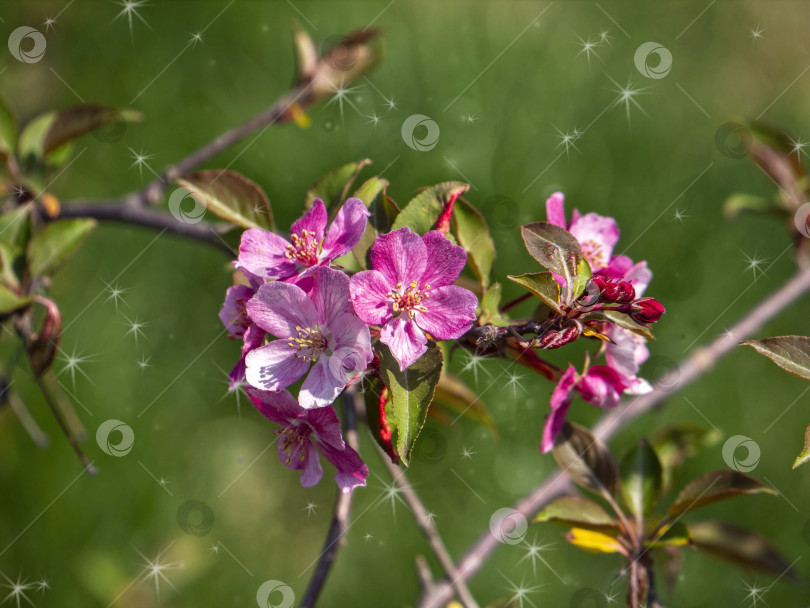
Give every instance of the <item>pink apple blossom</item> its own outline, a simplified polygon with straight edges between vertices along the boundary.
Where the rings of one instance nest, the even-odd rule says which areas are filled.
[[[427,349],[426,332],[436,339],[444,340],[460,338],[471,327],[476,315],[477,298],[472,292],[452,284],[458,277],[466,262],[466,253],[462,247],[454,245],[439,231],[431,231],[420,237],[407,227],[379,236],[371,247],[370,257],[372,270],[360,272],[352,277],[350,287],[352,302],[359,317],[368,324],[381,325],[380,341],[387,345],[403,371],[422,356]]]
[[[333,407],[310,409],[303,408],[288,391],[272,392],[249,387],[246,392],[256,407],[266,417],[283,427],[275,432],[279,435],[277,450],[282,463],[290,469],[302,471],[300,480],[303,487],[315,486],[323,476],[319,452],[337,469],[335,479],[342,492],[349,493],[357,486],[365,486],[369,471],[357,452],[345,443],[341,435],[340,422]]]
[[[359,241],[365,230],[369,213],[362,201],[350,197],[341,208],[327,231],[327,212],[322,199],[315,199],[311,208],[291,226],[291,242],[274,233],[258,229],[249,229],[243,233],[239,251],[237,266],[265,279],[296,281],[302,276],[309,276],[314,267],[328,266],[331,261],[349,252]]]
[[[277,281],[263,284],[246,306],[248,317],[260,328],[279,339],[248,352],[246,359],[246,378],[249,385],[275,392],[287,387],[306,374],[299,396],[299,401],[304,408],[325,407],[334,401],[352,377],[365,370],[372,359],[369,328],[353,313],[349,293],[349,278],[342,272],[320,266],[312,272],[312,288],[309,296],[299,285]]]

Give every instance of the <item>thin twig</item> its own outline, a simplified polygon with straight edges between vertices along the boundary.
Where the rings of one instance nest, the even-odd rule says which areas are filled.
[[[325,541],[324,547],[300,605],[300,608],[313,608],[324,586],[339,549],[345,542],[345,534],[348,528],[353,492],[344,493],[339,490],[334,507],[332,521]],[[358,451],[358,442],[357,423],[355,410],[347,389],[344,404],[344,441],[354,449]]]
[[[46,402],[64,434],[83,465],[88,476],[92,476],[96,474],[97,470],[87,458],[64,419],[49,390],[43,380],[42,376],[36,376],[36,382],[46,401]]]
[[[673,370],[664,375],[656,384],[664,388],[654,390],[612,410],[601,418],[592,431],[602,440],[607,440],[621,428],[636,418],[651,411],[676,392],[686,387],[711,369],[716,362],[757,331],[767,322],[810,290],[810,267],[799,271],[785,284],[756,306],[728,331],[717,338],[707,346],[693,349],[685,359]],[[557,469],[553,474],[517,503],[514,508],[529,519],[544,505],[553,498],[570,490],[570,483],[563,472]],[[490,555],[500,543],[488,530],[477,539],[458,564],[459,580],[469,580],[483,565]],[[419,603],[419,608],[438,608],[445,605],[453,596],[453,586],[446,582],[438,582],[432,593],[423,595]]]
[[[404,471],[399,467],[391,462],[390,458],[374,440],[373,442],[377,448],[378,454],[400,490],[413,515],[417,525],[422,532],[445,573],[446,579],[454,588],[459,598],[466,608],[478,608],[478,605],[465,583],[459,576],[453,559],[446,547],[438,531],[420,498],[411,485]]]

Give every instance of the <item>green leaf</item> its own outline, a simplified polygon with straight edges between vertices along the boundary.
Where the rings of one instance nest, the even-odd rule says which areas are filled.
[[[743,341],[741,345],[753,347],[756,351],[765,356],[790,373],[806,380],[810,380],[810,337],[793,335],[788,335],[755,340]]]
[[[533,523],[551,522],[567,526],[602,532],[618,532],[618,523],[598,504],[590,500],[579,497],[566,496],[554,500],[535,516]]]
[[[377,177],[372,177],[357,189],[352,196],[362,201],[369,210],[370,216],[363,235],[352,251],[354,257],[362,269],[367,269],[366,255],[380,231],[377,224],[385,224],[386,219],[385,198],[385,191],[389,184],[387,180]],[[387,232],[387,228],[383,228],[382,232]]]
[[[29,202],[0,215],[0,243],[5,243],[14,250],[18,250],[23,248],[28,237],[30,225],[29,221],[30,217],[30,213],[33,203]]]
[[[529,273],[521,275],[506,275],[509,279],[525,288],[541,299],[545,304],[559,314],[563,314],[560,307],[560,287],[550,272],[541,272],[539,273]]]
[[[204,170],[179,177],[175,181],[208,210],[225,220],[244,228],[258,228],[266,230],[274,230],[274,222],[270,203],[265,194],[257,184],[240,174],[229,170]],[[186,196],[183,190],[175,190],[169,197],[168,205],[173,215],[182,214],[181,206]]]
[[[387,347],[379,349],[380,373],[384,383],[389,390],[393,404],[393,411],[397,429],[397,450],[403,463],[407,466],[417,438],[425,422],[428,410],[441,374],[443,358],[440,349],[430,341],[427,351],[411,366],[404,371],[400,371],[400,367]]]
[[[762,214],[766,213],[775,214],[780,217],[786,215],[787,211],[772,201],[756,195],[740,193],[731,196],[724,202],[723,209],[724,216],[728,219],[733,219],[743,213],[749,213]]]
[[[494,283],[486,289],[479,301],[479,312],[478,316],[481,324],[489,324],[503,327],[508,325],[508,321],[499,310],[502,294],[502,288],[500,283]]]
[[[398,215],[390,230],[395,230],[405,227],[409,227],[418,234],[423,234],[433,229],[447,201],[454,197],[458,197],[469,189],[469,184],[452,181],[438,184],[434,186],[422,189],[416,196],[409,201]]]
[[[348,197],[348,193],[355,180],[363,168],[371,164],[370,159],[363,159],[356,162],[349,163],[329,172],[317,180],[306,193],[305,202],[305,208],[309,209],[316,198],[320,198],[332,216]]]
[[[448,373],[442,373],[436,388],[434,398],[435,403],[488,428],[496,433],[496,427],[494,421],[480,397],[474,392],[459,378]]]
[[[708,521],[687,524],[694,546],[716,557],[736,564],[746,568],[750,568],[780,576],[787,573],[789,577],[795,580],[796,575],[788,561],[771,545],[767,539],[748,530],[728,523]]]
[[[795,470],[795,469],[809,461],[810,461],[810,426],[809,424],[805,431],[805,436],[803,450],[795,460],[791,468]]]
[[[621,464],[621,489],[624,502],[634,515],[648,515],[661,498],[663,481],[662,466],[655,451],[643,437],[623,458]]]
[[[765,493],[775,495],[779,494],[769,486],[741,472],[729,469],[722,469],[703,474],[686,485],[668,511],[669,516],[673,518],[703,506],[740,495]]]
[[[14,152],[17,141],[17,125],[16,120],[4,100],[0,97],[0,160],[4,159]]]
[[[577,265],[576,276],[574,281],[573,298],[576,299],[583,293],[592,276],[592,272],[590,266],[584,256]]]
[[[468,255],[468,261],[472,270],[484,288],[489,285],[492,266],[496,255],[495,246],[484,216],[474,207],[464,199],[459,198],[454,205],[452,220],[453,232],[460,246],[464,248]]]
[[[616,495],[619,477],[617,464],[613,456],[605,444],[588,430],[576,424],[566,422],[555,440],[555,444],[552,453],[559,466],[573,481],[585,489],[603,495],[608,494],[612,496]]]
[[[562,276],[566,282],[566,301],[570,301],[573,297],[575,279],[582,256],[580,245],[576,238],[562,227],[546,222],[534,222],[521,227],[521,231],[526,248],[530,255],[546,269]]]
[[[654,339],[651,328],[635,322],[626,314],[616,311],[599,311],[597,315],[605,318],[617,326],[631,331],[636,334],[649,339]]]
[[[97,223],[94,219],[71,219],[55,221],[48,224],[40,231],[33,235],[28,245],[27,256],[30,274],[34,276],[40,276],[51,274],[79,248]]]
[[[679,547],[691,544],[691,535],[686,525],[680,522],[674,522],[660,530],[655,537],[644,541],[644,546],[652,548],[673,547]]]
[[[22,297],[4,285],[0,285],[0,314],[4,315],[20,309],[30,304],[33,299],[29,296]]]
[[[18,256],[8,244],[0,242],[0,281],[6,286],[16,290],[19,288],[19,278],[16,271],[17,260]]]
[[[388,455],[392,445],[386,445],[382,438],[379,397],[384,387],[380,378],[373,376],[369,376],[368,384],[364,387],[363,394],[366,410],[366,415],[370,430],[375,440]],[[390,399],[389,397],[384,405],[387,426],[393,437],[396,435],[396,421],[394,417]],[[391,454],[397,455],[391,450]]]
[[[38,159],[52,160],[66,144],[96,129],[115,122],[133,122],[142,120],[142,114],[132,109],[118,108],[96,104],[82,104],[59,111],[52,111],[38,116],[26,125],[20,136],[19,147],[21,157],[33,156]]]
[[[687,423],[669,425],[655,432],[651,438],[651,443],[657,453],[662,466],[664,478],[663,492],[667,493],[673,487],[676,476],[685,459],[696,454],[698,450],[716,444],[722,436],[719,431],[698,425]]]

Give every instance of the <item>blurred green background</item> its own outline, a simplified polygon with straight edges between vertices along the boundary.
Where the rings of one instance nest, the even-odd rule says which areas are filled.
[[[104,0],[5,2],[0,10],[2,38],[22,24],[46,33],[47,51],[43,61],[27,65],[0,51],[2,92],[21,119],[84,100],[136,107],[147,116],[113,144],[85,136],[75,148],[80,155],[50,188],[62,199],[113,196],[138,188],[158,170],[256,113],[286,91],[294,79],[290,24],[297,21],[321,42],[370,23],[384,31],[385,59],[344,103],[315,107],[309,130],[287,124],[229,149],[206,166],[239,170],[265,188],[282,230],[299,215],[306,187],[330,168],[368,156],[391,183],[389,195],[404,203],[415,188],[450,179],[471,182],[470,200],[491,213],[496,196],[514,201],[515,218],[489,213],[499,253],[496,277],[533,271],[537,267],[522,248],[515,225],[544,218],[544,199],[557,188],[566,191],[568,206],[616,217],[623,233],[617,250],[648,261],[656,275],[648,292],[668,306],[643,375],[654,379],[693,346],[719,334],[793,273],[786,234],[775,220],[751,217],[725,222],[721,202],[735,190],[770,196],[775,188],[750,162],[722,154],[714,140],[721,124],[760,116],[808,138],[810,4],[803,2],[465,2],[290,2],[157,0],[139,6],[130,26],[121,4]],[[35,606],[254,606],[256,591],[265,579],[284,581],[301,597],[325,535],[335,491],[328,468],[320,486],[305,490],[274,454],[275,427],[253,410],[245,398],[226,394],[226,377],[239,348],[224,337],[217,315],[230,279],[222,252],[143,229],[104,224],[52,283],[65,320],[64,353],[82,359],[74,380],[64,358],[55,366],[88,434],[83,446],[101,473],[87,479],[24,369],[14,374],[15,387],[52,441],[49,449],[38,450],[7,406],[0,412],[0,571],[13,580],[47,581],[48,589],[27,591]],[[761,460],[752,474],[780,489],[782,497],[755,496],[708,507],[694,518],[724,518],[767,535],[805,577],[810,571],[809,468],[790,471],[808,421],[806,384],[748,350],[738,349],[712,373],[621,433],[611,444],[620,453],[639,437],[675,420],[715,425],[726,437],[745,434],[761,446]],[[456,558],[486,527],[494,510],[510,505],[553,470],[554,461],[537,450],[551,385],[521,369],[513,385],[491,382],[505,366],[493,361],[476,378],[458,352],[450,367],[477,388],[498,423],[499,439],[465,419],[449,428],[434,424],[410,475]],[[357,491],[352,526],[319,606],[405,606],[419,597],[413,556],[429,552],[365,435],[361,453],[371,468],[368,487]],[[524,605],[566,606],[581,587],[610,593],[619,558],[587,555],[566,544],[557,526],[532,526],[525,540],[548,546],[534,567],[524,545],[502,545],[470,585],[482,605],[509,598],[515,585],[535,586]],[[679,584],[662,592],[665,606],[750,606],[749,586],[770,586],[773,577],[747,574],[687,550]],[[126,421],[135,432],[135,448],[121,459],[104,454],[94,441],[97,427],[110,418]],[[422,153],[405,146],[399,127],[412,113],[430,116],[442,130],[436,148]],[[645,78],[633,65],[636,48],[654,40],[672,52],[672,70],[662,79]],[[215,513],[214,527],[204,536],[187,535],[177,523],[178,509],[189,499],[204,501]],[[806,297],[774,321],[759,336],[809,332]],[[762,597],[769,606],[801,606],[807,590],[782,580]],[[721,443],[687,462],[683,480],[722,466]],[[577,401],[570,418],[589,425],[600,413]],[[160,557],[159,596],[143,565]],[[580,361],[582,348],[553,352],[554,362]],[[560,135],[577,129],[581,136],[566,152]],[[626,103],[619,100],[619,86],[639,91]],[[117,308],[108,287],[125,289]],[[748,263],[751,258],[765,261],[754,277]],[[135,153],[147,155],[146,166],[133,165]],[[9,591],[0,580],[0,606]],[[189,39],[203,29],[201,44]],[[506,285],[507,298],[520,292]]]

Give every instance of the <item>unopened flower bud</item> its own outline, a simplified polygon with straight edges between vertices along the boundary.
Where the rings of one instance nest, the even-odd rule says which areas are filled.
[[[636,295],[635,290],[633,286],[630,282],[625,281],[621,281],[618,285],[618,296],[616,299],[617,302],[624,303],[629,303],[635,300]]]
[[[602,299],[607,302],[616,302],[620,296],[620,290],[619,283],[611,282],[606,284],[603,290],[602,295]]]
[[[534,342],[534,346],[543,349],[553,349],[558,348],[577,339],[582,334],[582,324],[578,322],[574,322],[573,324],[561,329],[551,329],[538,338]]]
[[[636,301],[630,305],[630,317],[636,322],[644,324],[654,323],[658,321],[664,313],[665,309],[661,303],[656,300],[650,298]]]
[[[605,289],[606,282],[604,278],[600,276],[593,276],[590,281],[592,287],[599,292],[601,292]]]

